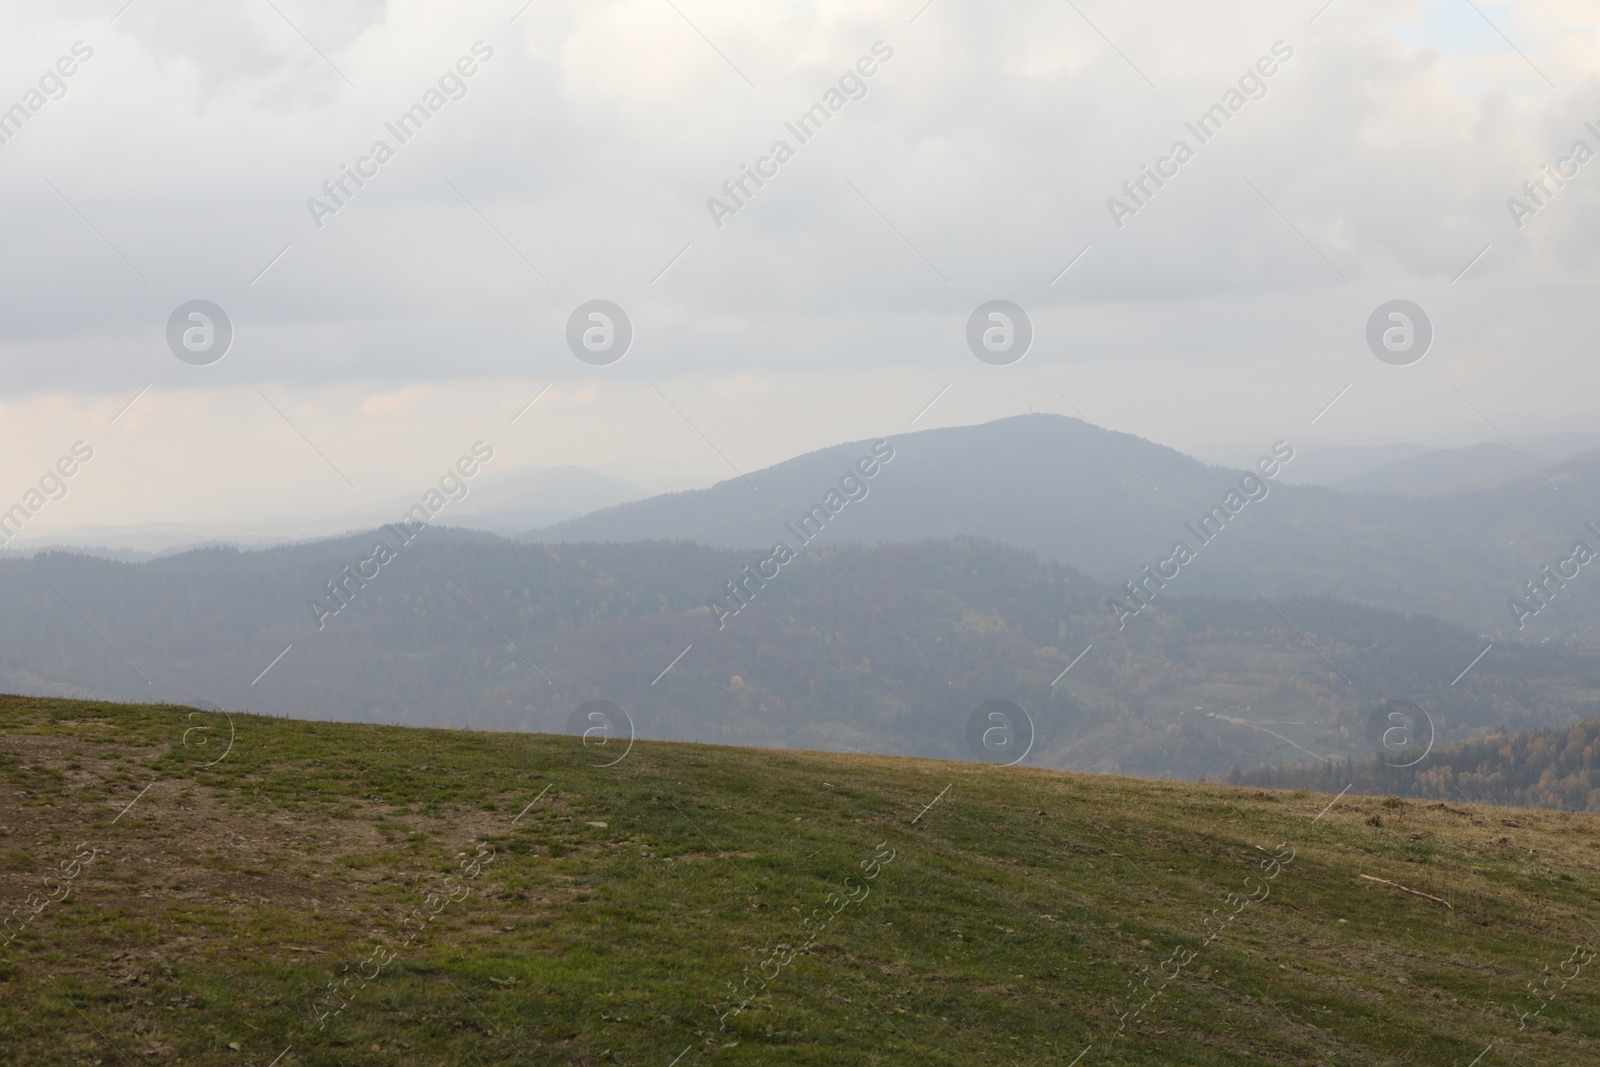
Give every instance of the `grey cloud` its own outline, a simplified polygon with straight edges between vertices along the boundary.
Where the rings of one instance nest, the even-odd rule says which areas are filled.
[[[613,5],[538,5],[513,27],[501,5],[476,4],[445,12],[400,4],[284,5],[284,10],[358,85],[351,91],[273,11],[194,5],[140,5],[97,38],[99,67],[2,151],[0,237],[14,253],[1,265],[0,385],[20,391],[175,374],[159,344],[161,324],[180,301],[203,296],[227,306],[239,329],[238,350],[216,367],[216,378],[421,380],[561,368],[561,326],[573,305],[598,296],[622,302],[640,328],[639,350],[617,373],[743,369],[759,351],[772,367],[890,365],[920,358],[979,301],[1003,294],[1044,322],[1138,318],[1143,341],[1223,357],[1241,343],[1270,343],[1281,323],[1339,311],[1345,285],[1306,239],[1357,287],[1443,286],[1486,242],[1495,244],[1469,281],[1498,287],[1509,322],[1553,255],[1570,281],[1593,270],[1595,167],[1524,234],[1509,229],[1503,199],[1600,113],[1600,94],[1569,70],[1566,93],[1530,95],[1524,84],[1464,92],[1461,55],[1405,45],[1366,6],[1326,16],[1313,28],[1267,4],[1228,3],[1192,17],[1181,6],[1142,22],[1107,7],[1090,12],[1157,86],[1153,89],[1076,16],[1039,3],[1000,10],[934,9],[910,26],[888,5],[794,40],[777,31],[805,13],[720,12],[713,17],[760,89],[752,91],[679,24],[644,22],[630,39]],[[704,200],[880,37],[897,55],[763,194],[719,232],[708,220]],[[1110,225],[1105,202],[1280,37],[1293,44],[1296,59],[1123,230]],[[322,231],[310,225],[305,203],[481,36],[498,57]],[[30,54],[46,55],[91,24],[88,9],[28,26]],[[1283,313],[1224,324],[1186,302],[1281,298]],[[1088,244],[1094,248],[1061,283],[1050,280]],[[44,183],[48,177],[94,225],[101,237]],[[1098,355],[1128,355],[1111,333]],[[254,277],[288,244],[292,249],[255,285]],[[652,286],[654,277],[688,244],[691,250]]]

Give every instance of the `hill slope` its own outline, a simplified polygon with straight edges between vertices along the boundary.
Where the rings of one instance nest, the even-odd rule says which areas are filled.
[[[16,903],[0,973],[0,1042],[8,1062],[251,1064],[972,1064],[1441,1064],[1594,1063],[1600,1052],[1600,1000],[1578,944],[1594,944],[1600,821],[1589,816],[1184,786],[971,764],[639,743],[621,759],[571,738],[477,734],[231,717],[189,711],[0,698],[4,898]]]

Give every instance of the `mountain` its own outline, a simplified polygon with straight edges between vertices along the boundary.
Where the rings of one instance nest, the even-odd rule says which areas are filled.
[[[1593,646],[1508,640],[1491,628],[1517,578],[1583,533],[1577,503],[1600,498],[1600,457],[1583,455],[1531,476],[1470,493],[1428,498],[1358,496],[1205,466],[1167,448],[1051,415],[827,449],[716,487],[607,508],[563,527],[662,528],[682,541],[519,543],[478,531],[428,528],[403,542],[395,529],[252,551],[217,547],[126,563],[55,551],[0,562],[0,687],[44,695],[201,702],[278,714],[498,729],[556,729],[585,700],[610,699],[630,710],[643,737],[960,758],[973,755],[966,726],[988,700],[1014,701],[1034,721],[1028,761],[1057,767],[1194,779],[1263,763],[1362,758],[1371,751],[1365,719],[1385,699],[1415,700],[1434,716],[1441,744],[1493,733],[1563,727],[1599,713]],[[1531,620],[1526,637],[1581,630],[1597,613],[1580,574]],[[1208,542],[1195,535],[1202,517],[1238,491],[1252,494]],[[1195,556],[1181,563],[1169,548],[1178,537],[1194,543]],[[1286,443],[1266,468],[1297,462]],[[1093,560],[1098,577],[1062,560]]]
[[[817,542],[906,542],[973,534],[1053,555],[1093,573],[1110,573],[1145,554],[1166,548],[1174,506],[1197,511],[1228,488],[1239,472],[1207,466],[1165,446],[1065,417],[1037,413],[974,426],[920,431],[898,436],[880,446],[869,440],[833,446],[707,488],[667,494],[610,508],[524,536],[544,542],[686,540],[718,547],[759,549],[796,536],[785,524],[797,525],[832,493],[847,500],[841,481],[854,476],[866,493],[827,524]],[[878,469],[871,479],[854,474],[863,459]],[[887,449],[888,461],[874,461],[874,446]]]
[[[1600,447],[1600,433],[1561,431],[1515,438],[1511,442],[1523,452],[1536,459],[1557,460],[1571,457]]]
[[[1530,599],[1524,584],[1567,557],[1580,537],[1600,553],[1600,540],[1583,523],[1600,519],[1600,451],[1510,473],[1492,486],[1429,497],[1358,494],[1288,483],[1286,476],[1307,453],[1290,441],[1276,446],[1294,451],[1272,480],[1250,481],[1260,499],[1247,503],[1239,493],[1244,470],[1208,466],[1161,445],[1066,417],[1036,413],[968,427],[934,429],[899,435],[886,444],[895,454],[865,485],[866,498],[841,504],[813,543],[904,543],[966,535],[1002,541],[1072,565],[1118,586],[1171,556],[1180,539],[1196,554],[1165,594],[1334,596],[1388,609],[1436,615],[1496,639],[1600,641],[1600,597],[1580,579],[1552,592],[1547,608]],[[541,542],[682,539],[722,547],[768,548],[824,500],[875,442],[863,441],[814,452],[706,489],[671,494],[613,507],[528,535]],[[1200,531],[1202,517],[1225,505],[1232,491],[1239,514]],[[1262,442],[1261,459],[1271,467],[1273,442]],[[1513,597],[1523,598],[1530,613],[1512,613]]]
[[[1465,448],[1440,450],[1394,462],[1353,477],[1333,482],[1330,487],[1343,492],[1411,496],[1443,495],[1479,487],[1497,478],[1529,470],[1529,459],[1505,444],[1485,443]]]
[[[1600,433],[1555,432],[1512,439],[1509,449],[1501,440],[1457,448],[1438,448],[1409,442],[1378,446],[1347,446],[1317,442],[1302,450],[1298,461],[1281,476],[1286,483],[1330,486],[1344,491],[1431,495],[1469,489],[1498,474],[1527,469],[1525,456],[1542,463],[1555,462],[1600,447]],[[1247,466],[1255,457],[1236,446],[1212,446],[1202,450],[1208,461],[1227,466]]]
[[[107,559],[138,560],[220,544],[257,548],[284,543],[312,535],[313,528],[289,528],[281,532],[266,534],[246,524],[221,524],[201,522],[150,522],[146,523],[88,525],[58,529],[30,538],[25,533],[0,550],[0,558],[18,558],[58,549],[88,552]]]
[[[1300,450],[1295,463],[1282,472],[1281,479],[1287,484],[1310,485],[1329,485],[1356,477],[1400,461],[1441,451],[1435,447],[1414,443],[1399,443],[1377,446],[1352,446],[1315,442]],[[1236,445],[1228,447],[1212,447],[1196,451],[1197,455],[1216,465],[1235,467],[1247,466],[1254,461],[1256,445],[1245,448]]]
[[[1600,657],[1592,649],[1504,644],[1484,652],[1477,635],[1442,622],[1320,598],[1164,597],[1120,625],[1106,604],[1116,591],[1067,566],[1017,549],[967,538],[907,545],[815,547],[755,578],[766,554],[677,543],[532,546],[473,532],[426,529],[385,564],[363,567],[383,533],[255,552],[211,548],[132,565],[58,552],[0,564],[0,688],[40,694],[205,703],[272,714],[483,729],[560,730],[579,706],[597,698],[621,705],[645,738],[963,758],[978,757],[969,728],[990,700],[1012,701],[1032,723],[1032,738],[1006,754],[1039,765],[1174,778],[1219,777],[1236,765],[1366,755],[1371,709],[1389,697],[1418,701],[1433,717],[1441,741],[1573,723],[1600,714]],[[348,582],[344,607],[326,591],[334,579]],[[728,590],[741,580],[746,606]]]
[[[1600,442],[1593,435],[1559,434],[1530,439],[1515,444],[1488,443],[1457,449],[1440,450],[1394,462],[1352,477],[1332,482],[1330,487],[1343,492],[1422,496],[1442,495],[1492,486],[1514,475],[1527,475],[1537,465],[1556,463],[1600,447]],[[1567,448],[1588,441],[1587,447]]]
[[[957,1064],[1467,1064],[1490,1048],[1497,1063],[1594,1064],[1600,1011],[1585,971],[1600,896],[1596,816],[1141,781],[977,764],[640,742],[620,758],[574,737],[406,729],[209,713],[183,708],[0,698],[0,825],[7,851],[0,888],[12,905],[1,972],[0,1036],[7,1062],[52,1067],[89,1063],[562,1065]]]
[[[525,540],[548,544],[672,539],[769,554],[780,539],[794,551],[850,543],[906,544],[966,535],[1008,543],[1079,568],[1099,580],[1121,586],[1169,559],[1180,540],[1195,554],[1159,595],[1339,597],[1386,609],[1425,613],[1466,626],[1493,641],[1600,641],[1600,600],[1583,580],[1544,578],[1542,566],[1563,566],[1580,538],[1600,552],[1600,539],[1585,524],[1600,519],[1600,451],[1514,469],[1477,488],[1425,496],[1357,493],[1291,483],[1292,471],[1317,461],[1315,446],[1265,442],[1257,459],[1275,472],[1270,480],[1233,468],[1209,466],[1161,445],[1065,417],[1039,414],[835,446],[702,489],[615,504],[521,535]],[[453,523],[502,532],[638,492],[629,486],[577,468],[510,472],[499,481],[487,480],[450,513]],[[1473,450],[1419,456],[1382,474],[1395,486],[1458,477],[1442,469]],[[1557,434],[1527,441],[1554,450],[1582,443],[1586,435]],[[1527,585],[1537,577],[1547,586],[1536,600]],[[1274,447],[1293,458],[1273,459]]]

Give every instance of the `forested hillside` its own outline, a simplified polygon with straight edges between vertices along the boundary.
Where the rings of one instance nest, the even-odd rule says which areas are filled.
[[[1376,756],[1357,761],[1339,761],[1316,767],[1302,764],[1261,768],[1247,774],[1236,771],[1229,775],[1229,782],[1294,788],[1337,789],[1354,782],[1354,791],[1578,811],[1600,811],[1600,719],[1591,719],[1571,725],[1521,733],[1494,732],[1483,737],[1441,746],[1415,767],[1393,766]]]
[[[0,681],[8,690],[56,695],[214,703],[229,708],[337,719],[514,730],[563,730],[577,706],[597,698],[621,705],[641,737],[972,759],[968,721],[987,700],[1013,701],[1034,723],[1028,763],[1165,777],[1216,777],[1265,762],[1366,754],[1366,717],[1379,700],[1414,699],[1431,713],[1442,744],[1502,726],[1515,731],[1565,725],[1596,714],[1600,659],[1584,648],[1498,645],[1451,685],[1485,648],[1478,636],[1442,622],[1314,598],[1161,598],[1118,628],[1109,587],[1031,553],[971,539],[869,548],[844,546],[799,554],[761,584],[749,584],[739,612],[727,586],[767,555],[668,543],[542,546],[428,529],[339,604],[325,584],[371,556],[375,535],[257,552],[208,549],[134,565],[60,553],[0,564]]]

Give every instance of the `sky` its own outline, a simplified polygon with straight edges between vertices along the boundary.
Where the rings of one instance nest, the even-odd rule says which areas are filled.
[[[477,440],[494,448],[488,472],[574,464],[656,491],[703,485],[842,441],[1052,410],[1189,451],[1295,442],[1462,444],[1560,430],[1596,430],[1600,161],[1572,155],[1577,140],[1600,153],[1600,51],[1592,8],[1575,2],[1030,2],[717,3],[710,0],[375,2],[121,0],[6,3],[0,13],[0,348],[0,509],[18,501],[81,440],[94,452],[27,526],[30,541],[75,528],[178,522],[275,532],[420,494]],[[1368,319],[1396,299],[1420,307],[1434,336],[1422,358],[1385,362],[1368,343]],[[980,360],[968,342],[969,319],[994,299],[1020,307],[1033,336],[1020,360]],[[601,356],[573,349],[598,299],[626,314]],[[1228,118],[1203,141],[1189,127],[1216,104]],[[790,128],[815,104],[827,117],[796,133]]]

